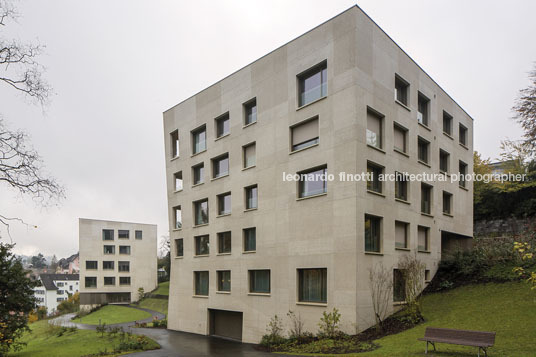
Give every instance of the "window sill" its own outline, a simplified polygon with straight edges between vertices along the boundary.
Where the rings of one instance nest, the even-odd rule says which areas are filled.
[[[429,131],[431,131],[431,129],[428,125],[418,122],[419,125]]]
[[[172,229],[173,232],[177,232],[182,230],[182,228],[176,228]]]
[[[383,252],[379,252],[365,251],[364,254],[371,255],[383,256]]]
[[[192,257],[197,258],[201,258],[208,257],[211,255],[207,254],[202,254],[204,255],[195,255]]]
[[[218,253],[217,256],[223,256],[230,255],[233,253],[229,252],[225,252],[223,253]]]
[[[193,188],[201,185],[205,183],[204,182],[200,182],[200,183],[195,184],[191,186]]]
[[[230,133],[231,132],[227,133],[214,139],[214,141],[217,141],[226,137],[230,135]]]
[[[395,198],[395,201],[409,205],[411,204],[409,201],[397,198]]]
[[[255,251],[243,251],[242,254],[251,254],[256,253],[256,249]]]
[[[183,256],[176,256],[175,259],[182,259],[185,257]]]
[[[132,285],[126,284],[120,284],[119,287],[129,287]]]
[[[459,185],[459,188],[465,190],[465,191],[469,191],[466,187]]]
[[[202,226],[207,226],[210,224],[208,223],[203,223],[205,224],[194,225],[193,228],[204,227]]]
[[[296,302],[296,305],[310,306],[321,307],[327,307],[328,305],[327,303],[323,303],[305,302],[298,302],[300,301]]]
[[[450,174],[448,172],[440,170],[439,173],[445,175],[446,177],[450,177]]]
[[[326,193],[324,193],[308,196],[304,197],[300,197],[296,198],[296,201],[300,201],[304,200],[318,197],[325,196],[327,195],[327,191]]]
[[[423,161],[419,160],[418,159],[418,163],[422,164],[423,165],[429,167],[427,168],[431,168],[431,165]]]
[[[208,299],[209,297],[210,296],[202,295],[192,295],[193,298],[201,298]]]
[[[379,148],[369,144],[367,144],[367,147],[371,148],[383,153],[383,154],[387,153],[381,148]]]
[[[422,212],[421,211],[421,215],[432,218],[435,217],[433,215],[428,213]]]
[[[220,294],[229,295],[232,293],[229,291],[216,291],[216,294]]]
[[[256,167],[256,165],[251,165],[253,166],[250,166],[242,168],[242,171],[245,171]]]
[[[174,161],[180,158],[180,156],[176,156],[172,158],[171,157],[170,161]]]
[[[469,150],[469,147],[466,145],[462,143],[460,143],[458,144],[467,150]]]
[[[255,121],[254,122],[243,125],[242,129],[243,128],[244,129],[249,127],[257,123],[257,120]]]
[[[179,189],[181,190],[175,190],[173,193],[175,194],[183,191],[183,189]]]
[[[396,99],[395,98],[395,103],[396,103],[401,106],[405,109],[409,111],[411,111],[411,109],[405,104]]]
[[[314,143],[316,144],[313,144],[309,146],[299,149],[292,151],[289,152],[289,155],[291,155],[296,153],[301,152],[310,148],[314,148],[313,147],[319,146],[319,143]]]
[[[271,293],[256,293],[250,292],[249,291],[248,296],[259,296],[270,297],[271,295]]]
[[[447,137],[452,140],[454,140],[454,138],[449,134],[443,131],[443,134]]]
[[[453,218],[453,215],[449,213],[443,212],[443,215],[449,217]]]
[[[222,178],[230,176],[229,175],[229,173],[227,173],[227,174],[216,177],[211,178],[211,181],[214,181]]]
[[[328,97],[326,95],[313,101],[303,105],[296,108],[296,111],[298,111],[302,109],[312,105]]]
[[[249,212],[258,210],[258,208],[251,208],[247,209],[244,209],[244,212]]]
[[[410,250],[412,249],[408,248],[395,247],[395,250],[408,251],[412,251]]]
[[[393,150],[398,153],[404,156],[409,158],[410,156],[405,152],[395,148]]]
[[[383,194],[382,193],[370,190],[367,190],[367,194],[368,193],[379,196],[384,198],[387,197]]]
[[[429,254],[431,253],[431,251],[419,250],[418,249],[418,253],[422,253]]]
[[[230,213],[225,213],[223,214],[217,215],[216,218],[219,218],[229,216],[232,214]]]
[[[205,150],[198,152],[191,155],[191,157],[194,157],[199,155],[207,151],[207,149],[203,149]]]

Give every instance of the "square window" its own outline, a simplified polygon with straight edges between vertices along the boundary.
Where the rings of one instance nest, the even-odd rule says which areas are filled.
[[[319,121],[317,116],[315,118],[307,120],[290,127],[291,143],[291,152],[299,150],[315,145],[319,143]]]
[[[200,296],[208,296],[209,294],[209,272],[207,271],[195,271],[194,274],[194,289],[195,295]]]
[[[327,95],[327,62],[324,62],[297,76],[298,80],[299,107],[306,105]]]
[[[203,183],[204,181],[204,163],[200,163],[192,167],[193,177],[193,185],[197,185]]]
[[[257,293],[270,294],[270,270],[249,270],[249,293]]]
[[[113,241],[114,239],[114,230],[108,229],[103,229],[102,232],[103,236],[103,240],[108,241]]]
[[[114,270],[114,261],[103,261],[103,270]]]
[[[405,128],[395,123],[394,126],[394,149],[401,152],[406,153],[407,153],[408,150],[407,145],[407,136],[408,130]]]
[[[98,269],[98,262],[96,261],[86,261],[86,270],[94,270]]]
[[[443,213],[449,215],[451,215],[452,211],[452,194],[445,191],[443,191]]]
[[[252,143],[245,146],[243,146],[243,168],[247,168],[252,167],[256,165],[256,143]]]
[[[431,280],[431,275],[430,270],[426,269],[425,270],[425,281],[427,282]]]
[[[230,128],[230,124],[229,113],[227,113],[215,119],[216,133],[216,138],[219,138],[229,134]]]
[[[175,239],[176,253],[176,257],[182,257],[184,253],[183,238],[179,238],[181,239]]]
[[[131,247],[129,246],[119,246],[119,254],[130,255],[131,253]]]
[[[365,215],[365,251],[370,252],[381,253],[381,218],[379,217],[369,215]]]
[[[381,178],[384,168],[371,162],[367,162],[367,186],[367,190],[378,193],[382,193],[382,183]]]
[[[202,236],[198,236],[194,237],[195,243],[195,255],[199,256],[202,255],[209,255],[210,250],[209,243],[209,235],[204,235]]]
[[[300,179],[298,183],[298,197],[301,198],[309,197],[322,194],[327,193],[327,166],[321,166],[321,167],[299,172],[298,175],[300,175]]]
[[[221,254],[227,253],[231,253],[231,233],[232,232],[229,231],[225,232],[221,232],[217,234],[218,236],[218,253]]]
[[[317,268],[315,269],[298,269],[298,301],[302,302],[321,303],[327,303],[327,268]]]
[[[135,239],[142,239],[142,231],[140,230],[136,230],[135,233]]]
[[[115,286],[115,277],[104,277],[104,285],[107,286]]]
[[[244,247],[244,252],[251,252],[256,251],[256,227],[251,227],[253,228],[249,228],[243,229]]]
[[[463,125],[460,122],[459,127],[459,143],[465,146],[467,145],[467,128]]]
[[[179,156],[179,135],[178,130],[176,130],[170,134],[171,152],[171,158],[175,158]]]
[[[367,122],[366,137],[367,145],[381,149],[383,146],[383,115],[382,115],[375,111],[370,108],[367,108]]]
[[[254,98],[248,102],[243,105],[244,109],[244,126],[246,126],[255,123],[257,120],[257,106],[256,99]]]
[[[406,280],[403,271],[399,269],[394,269],[393,273],[393,301],[396,302],[405,302],[406,298]]]
[[[213,159],[212,160],[213,178],[217,178],[225,176],[229,174],[229,156],[227,153],[225,154]]]
[[[192,138],[192,150],[193,154],[196,154],[202,152],[206,150],[206,126],[204,125],[200,127],[191,132]]]
[[[421,137],[418,137],[418,160],[423,163],[428,164],[429,162],[428,157],[429,159],[429,150],[430,142],[426,140]]]
[[[130,262],[128,261],[119,261],[118,264],[118,271],[121,272],[129,272],[130,270]]]
[[[119,284],[122,285],[127,286],[131,285],[131,278],[129,277],[119,277]]]
[[[217,285],[218,291],[223,292],[230,292],[231,290],[231,273],[230,269],[225,271],[217,271],[217,278],[218,280]]]
[[[115,254],[115,246],[111,245],[104,245],[104,254]]]
[[[231,214],[231,194],[232,193],[228,192],[227,193],[221,194],[217,196],[218,200],[218,215],[226,215]]]
[[[418,121],[421,125],[428,126],[429,124],[429,112],[430,100],[425,96],[423,94],[419,92],[418,95],[418,111],[417,115]]]
[[[254,209],[258,208],[258,194],[257,185],[251,185],[253,186],[246,187],[245,190],[245,196],[246,200],[245,203],[246,209]]]
[[[409,100],[409,83],[396,74],[395,76],[395,100],[405,105],[406,106],[408,106]]]
[[[395,221],[395,248],[399,248],[406,249],[408,248],[408,240],[409,224],[405,222],[397,221]]]
[[[199,201],[194,202],[194,209],[195,225],[209,224],[209,222],[208,199],[204,199]]]
[[[461,161],[459,161],[459,171],[460,175],[459,182],[459,186],[466,188],[466,182],[465,177],[467,174],[467,164]]]
[[[440,162],[440,171],[443,173],[448,173],[449,167],[449,160],[450,154],[447,152],[441,149],[440,150],[439,160]]]
[[[453,117],[445,111],[443,111],[443,132],[448,135],[451,136],[452,136],[452,125]]]
[[[422,226],[418,226],[418,251],[424,252],[428,252],[429,250],[429,228],[427,227]]]
[[[433,187],[427,184],[423,183],[421,183],[421,212],[427,214],[431,214],[432,196],[432,191]]]
[[[407,175],[400,172],[395,172],[395,198],[400,200],[407,201],[408,199],[408,185],[409,179],[408,181]]]
[[[182,171],[181,171],[174,173],[174,188],[176,192],[179,191],[181,191],[183,188],[183,182]]]
[[[121,239],[129,239],[129,230],[118,230],[118,238]]]
[[[174,225],[174,229],[181,229],[182,227],[182,213],[181,206],[175,206],[177,207],[173,207],[173,211],[175,224]]]
[[[85,287],[88,288],[96,288],[97,286],[97,278],[95,277],[85,277]]]

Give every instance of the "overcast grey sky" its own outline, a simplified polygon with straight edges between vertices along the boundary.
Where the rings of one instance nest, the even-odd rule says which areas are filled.
[[[356,2],[341,0],[203,1],[125,0],[121,1],[41,0],[22,0],[16,3],[22,16],[17,23],[10,23],[0,34],[47,45],[41,61],[47,68],[46,77],[56,93],[44,116],[40,107],[29,106],[22,97],[4,86],[0,86],[0,112],[12,128],[22,128],[31,134],[32,143],[44,158],[47,169],[66,186],[67,198],[60,207],[44,210],[0,186],[0,213],[21,217],[38,228],[14,225],[11,232],[19,253],[66,256],[78,250],[78,217],[157,223],[159,237],[168,233],[166,202],[162,112],[200,90],[350,7]],[[518,139],[522,132],[510,118],[510,109],[519,89],[528,85],[527,74],[536,59],[536,42],[532,38],[536,32],[536,1],[497,1],[437,0],[433,1],[363,0],[356,3],[366,12],[475,119],[475,149],[488,157],[497,158],[499,141],[507,137]]]

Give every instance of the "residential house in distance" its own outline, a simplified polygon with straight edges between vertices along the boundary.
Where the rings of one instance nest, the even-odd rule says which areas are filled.
[[[315,331],[322,313],[337,308],[341,313],[345,332],[354,332],[354,325],[364,330],[375,323],[369,283],[369,270],[379,263],[391,270],[394,288],[391,312],[404,301],[402,274],[396,267],[402,255],[414,255],[427,266],[421,279],[429,281],[436,272],[443,248],[455,241],[469,241],[473,231],[473,182],[449,180],[454,173],[472,173],[473,151],[473,119],[381,29],[359,7],[355,6],[164,112],[164,126],[168,203],[172,248],[168,329],[219,336],[258,344],[273,315],[284,316],[290,310],[300,314],[306,330]],[[372,173],[371,181],[340,180],[339,173],[357,174]],[[409,181],[407,174],[435,174],[447,180]],[[380,174],[398,174],[396,181],[380,181]],[[328,181],[322,174],[334,174],[334,181]],[[300,174],[298,182],[285,177]],[[312,174],[313,180],[305,180],[302,174]]]
[[[87,219],[79,218],[79,244],[81,289],[80,290],[80,301],[81,309],[88,309],[94,306],[106,303],[128,304],[138,300],[138,289],[143,288],[145,292],[153,291],[157,286],[157,225]]]
[[[59,273],[69,274],[78,273],[79,271],[79,255],[80,254],[76,253],[67,258],[63,258],[58,261],[58,267]]]
[[[40,274],[38,278],[40,285],[34,288],[34,296],[36,297],[38,306],[46,307],[48,315],[52,315],[57,311],[57,307],[62,301],[67,300],[68,297],[79,291],[80,288],[79,283],[79,274]]]

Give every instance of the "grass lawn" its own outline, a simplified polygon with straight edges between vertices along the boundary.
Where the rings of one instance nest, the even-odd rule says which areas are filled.
[[[138,306],[144,308],[150,309],[164,314],[167,316],[168,310],[168,300],[162,299],[150,298],[146,298],[140,302]]]
[[[82,318],[74,319],[73,322],[94,325],[99,325],[99,319],[101,323],[106,323],[107,325],[145,319],[151,317],[151,314],[147,312],[131,308],[118,305],[106,305],[98,310],[83,317]]]
[[[337,357],[348,356],[423,356],[426,343],[416,339],[424,336],[425,326],[474,330],[491,331],[497,332],[495,346],[490,348],[489,352],[491,356],[535,356],[536,326],[536,292],[530,289],[528,284],[517,282],[513,283],[472,285],[459,288],[443,293],[437,293],[425,296],[422,302],[423,311],[426,322],[414,328],[395,335],[388,336],[376,341],[381,347],[371,352],[341,355]],[[476,356],[477,348],[444,344],[436,344],[439,353],[428,353],[432,356]]]
[[[119,337],[111,338],[105,335],[102,339],[94,330],[77,330],[74,332],[66,332],[61,336],[57,336],[50,332],[47,319],[30,324],[33,333],[25,333],[21,341],[28,342],[27,346],[20,351],[8,354],[9,357],[14,357],[41,356],[46,357],[75,357],[98,353],[105,350],[112,351],[119,343]],[[154,349],[159,347],[155,341],[149,339],[149,349]]]
[[[152,294],[165,295],[169,295],[169,280],[168,282],[164,282],[159,284],[157,289],[151,293],[154,293]]]

